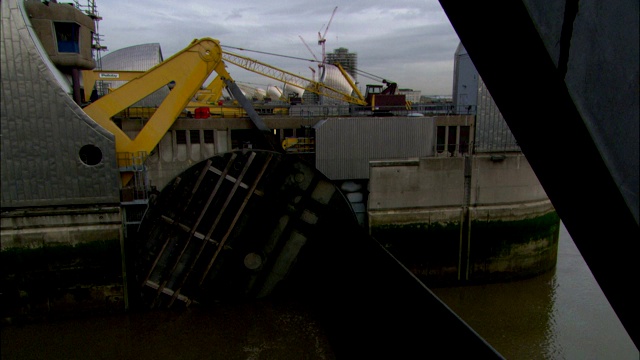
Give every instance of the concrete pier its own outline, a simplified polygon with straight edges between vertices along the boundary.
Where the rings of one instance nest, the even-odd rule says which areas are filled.
[[[549,270],[555,267],[560,220],[524,156],[519,154],[414,159],[403,161],[372,161],[368,210],[370,233],[427,284],[450,284],[462,282],[489,282],[510,280],[535,275]]]
[[[2,318],[8,321],[36,319],[53,315],[58,316],[87,312],[124,311],[126,307],[125,271],[122,252],[122,218],[120,206],[92,206],[67,208],[37,208],[3,211],[1,219],[1,245],[0,260],[2,272]]]

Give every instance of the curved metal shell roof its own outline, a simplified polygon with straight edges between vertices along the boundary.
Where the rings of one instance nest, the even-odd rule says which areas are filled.
[[[132,46],[114,51],[102,57],[102,70],[121,71],[146,71],[159,64],[163,61],[160,43],[149,43]],[[170,91],[168,87],[163,87],[134,105],[134,107],[158,107]],[[107,87],[114,89],[122,86],[123,82],[113,81],[104,81]],[[107,92],[104,89],[102,93]]]
[[[163,61],[160,44],[158,43],[149,43],[129,47],[117,50],[102,56],[102,70],[118,70],[141,71],[145,71],[158,64]]]

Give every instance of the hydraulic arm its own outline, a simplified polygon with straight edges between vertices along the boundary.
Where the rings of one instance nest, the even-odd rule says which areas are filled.
[[[102,97],[84,108],[85,112],[100,125],[115,135],[116,153],[127,153],[131,154],[141,152],[149,153],[153,150],[211,73],[215,71],[221,79],[231,79],[222,60],[222,51],[218,40],[203,38],[192,42],[189,46],[146,72],[138,74],[116,90]],[[129,138],[111,119],[115,115],[141,100],[145,97],[173,81],[175,84],[169,94],[134,139]],[[122,173],[122,186],[126,185],[133,175],[129,173]]]
[[[138,77],[144,73],[144,71],[116,71],[94,70],[82,70],[83,86],[86,92],[91,93],[94,88],[97,81],[123,81],[127,82],[132,80]]]

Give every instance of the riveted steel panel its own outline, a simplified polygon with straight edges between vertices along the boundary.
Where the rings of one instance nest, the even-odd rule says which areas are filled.
[[[331,182],[309,164],[295,156],[266,151],[235,151],[210,158],[191,167],[170,182],[151,205],[142,223],[139,238],[145,240],[140,243],[138,279],[142,289],[143,302],[150,307],[170,307],[176,302],[188,305],[194,301],[202,303],[232,299],[261,298],[270,294],[287,276],[307,247],[307,243],[323,241],[321,234],[341,219],[355,224],[356,219],[347,200]]]
[[[3,208],[84,204],[119,203],[119,187],[113,136],[90,119],[73,100],[65,83],[67,77],[55,69],[44,55],[36,35],[32,30],[21,1],[2,1],[2,30],[0,51],[2,66],[1,82],[2,88],[0,105],[1,123],[2,170],[1,175],[1,204]],[[82,148],[88,145],[94,158],[88,163],[80,157],[87,154]]]

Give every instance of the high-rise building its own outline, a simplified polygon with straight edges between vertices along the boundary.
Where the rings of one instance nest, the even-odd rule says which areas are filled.
[[[519,146],[483,81],[461,42],[455,52],[454,61],[453,100],[454,112],[458,114],[476,115],[474,152],[521,151]]]
[[[327,63],[332,64],[339,63],[343,67],[345,71],[353,77],[354,81],[358,82],[357,81],[356,71],[357,69],[357,53],[350,53],[348,49],[341,47],[342,48],[334,49],[333,53],[326,54],[326,59]]]

